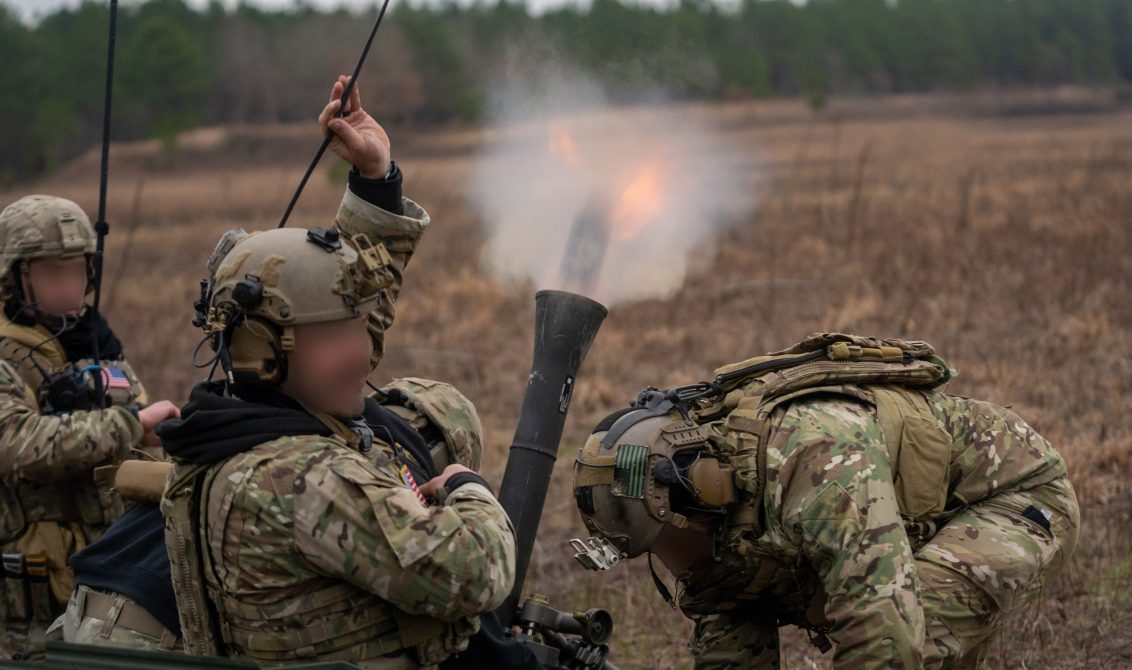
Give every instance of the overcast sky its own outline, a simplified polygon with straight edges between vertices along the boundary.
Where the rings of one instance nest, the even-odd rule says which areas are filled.
[[[80,5],[81,0],[0,0],[0,4],[14,8],[25,21],[32,21],[61,7]],[[354,8],[376,7],[379,3],[369,0],[306,0],[306,3],[325,8],[343,7]],[[524,0],[533,11],[537,12],[566,5],[581,4],[588,4],[588,0]],[[268,8],[287,8],[296,6],[295,0],[244,0],[245,3]],[[671,5],[671,0],[638,0],[636,1],[661,6]],[[199,7],[207,5],[207,0],[185,0],[190,5]],[[237,4],[237,0],[222,0],[225,5],[233,6]],[[119,0],[123,2],[136,2],[139,0]],[[423,0],[409,0],[416,4]],[[472,4],[476,0],[465,0]],[[402,0],[390,0],[396,2]]]

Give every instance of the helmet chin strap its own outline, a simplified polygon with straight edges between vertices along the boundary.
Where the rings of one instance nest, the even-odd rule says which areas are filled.
[[[653,553],[650,549],[648,552],[648,563],[652,579],[658,591],[664,600],[671,608],[676,609],[676,605],[671,592],[659,576],[655,570],[653,562]]]
[[[647,550],[649,570],[653,581],[658,591],[667,604],[674,609],[677,607],[671,592],[664,583],[655,570],[653,562],[653,552],[651,548]],[[708,527],[706,534],[711,538],[711,560],[714,565],[722,564],[722,557],[720,553],[720,529],[717,527]]]
[[[20,261],[19,271],[21,288],[24,300],[28,304],[35,304],[36,301],[32,285],[31,286],[29,266],[27,260]]]

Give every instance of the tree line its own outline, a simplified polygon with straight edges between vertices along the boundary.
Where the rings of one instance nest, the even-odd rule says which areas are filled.
[[[367,104],[384,118],[418,124],[481,120],[489,106],[488,90],[501,76],[539,78],[548,63],[563,63],[593,79],[610,100],[629,102],[663,93],[666,98],[702,100],[804,95],[817,106],[829,95],[921,92],[1077,84],[1127,87],[1132,80],[1132,3],[1127,0],[810,0],[802,5],[786,0],[743,0],[725,6],[709,0],[682,0],[668,9],[611,0],[592,0],[590,4],[532,15],[522,3],[505,1],[467,6],[451,2],[415,5],[394,2],[367,66]],[[308,6],[272,12],[243,4],[231,10],[215,1],[198,11],[177,0],[152,0],[121,7],[114,126],[116,139],[164,138],[201,124],[308,120],[323,100],[330,76],[351,68],[375,12],[320,11]],[[106,2],[87,2],[28,25],[0,6],[0,42],[5,64],[0,70],[0,185],[39,175],[93,145],[99,137],[108,15]]]

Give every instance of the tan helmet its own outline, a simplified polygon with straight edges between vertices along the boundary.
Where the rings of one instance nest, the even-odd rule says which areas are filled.
[[[483,448],[483,431],[481,421],[474,404],[454,386],[443,382],[413,377],[395,379],[373,396],[409,423],[429,441],[436,471],[441,472],[447,465],[458,464],[479,471]]]
[[[584,523],[592,533],[607,540],[625,557],[635,557],[647,551],[653,546],[665,525],[705,529],[700,512],[712,514],[734,501],[734,487],[730,468],[716,458],[706,428],[694,422],[656,391],[645,391],[634,407],[611,414],[597,426],[579,453],[575,462],[573,483],[576,501]]]
[[[0,212],[0,271],[5,299],[10,298],[15,288],[13,269],[19,267],[22,262],[38,258],[92,255],[95,251],[97,237],[89,218],[77,204],[67,199],[44,195],[30,195],[18,199]],[[88,289],[93,289],[93,283],[88,283]]]
[[[295,325],[341,320],[367,314],[375,309],[382,290],[392,284],[391,259],[383,246],[372,246],[362,234],[343,241],[338,230],[284,228],[248,234],[241,230],[229,231],[221,239],[208,264],[209,278],[202,282],[202,297],[197,303],[197,325],[205,329],[231,381],[273,384],[281,383],[286,376],[285,353],[294,347],[293,329]]]

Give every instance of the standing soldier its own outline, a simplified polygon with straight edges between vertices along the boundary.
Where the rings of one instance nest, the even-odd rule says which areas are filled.
[[[430,668],[463,649],[478,626],[476,615],[493,610],[507,595],[514,579],[515,551],[512,525],[484,480],[469,468],[454,464],[417,486],[404,445],[412,436],[373,430],[363,415],[365,382],[379,355],[384,330],[391,324],[403,272],[430,218],[417,204],[401,197],[401,174],[389,158],[388,137],[362,107],[356,86],[343,119],[333,119],[346,78],[337,81],[320,121],[337,137],[330,147],[355,167],[332,230],[283,229],[225,236],[213,256],[197,319],[208,334],[225,379],[196,386],[180,420],[168,421],[159,431],[176,466],[163,503],[166,535],[186,652],[240,656],[271,664],[297,660],[344,660],[372,668]]]
[[[73,588],[67,558],[97,537],[122,510],[110,494],[108,483],[98,479],[94,468],[123,461],[134,448],[160,446],[153,430],[161,420],[179,415],[176,406],[166,400],[147,406],[145,393],[107,322],[87,307],[85,298],[93,289],[92,258],[96,235],[87,216],[75,203],[58,197],[34,195],[19,199],[0,212],[0,293],[4,308],[0,320],[0,546],[3,552],[0,658],[30,659],[42,655],[45,629],[61,612]],[[91,376],[102,375],[101,394]],[[95,360],[95,336],[99,360]]]
[[[578,455],[574,472],[575,495],[585,525],[600,538],[588,546],[599,558],[610,549],[628,557],[654,553],[679,580],[674,600],[653,573],[662,594],[696,622],[692,645],[696,668],[776,668],[779,663],[778,627],[789,623],[806,628],[820,647],[833,647],[835,668],[976,668],[1005,616],[1037,598],[1074,552],[1080,512],[1062,458],[1052,446],[1012,411],[983,401],[948,395],[937,389],[953,374],[925,343],[824,334],[784,351],[720,369],[713,382],[642,394],[635,404],[600,423]]]

